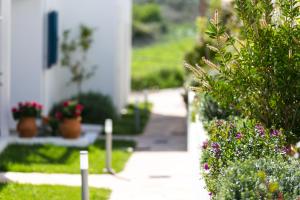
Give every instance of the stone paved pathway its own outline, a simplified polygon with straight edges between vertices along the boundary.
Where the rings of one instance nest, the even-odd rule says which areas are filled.
[[[207,192],[203,188],[203,183],[200,179],[199,170],[199,152],[187,152],[186,119],[186,110],[181,95],[181,90],[176,89],[174,90],[165,90],[158,92],[151,93],[148,98],[154,105],[153,112],[151,119],[143,135],[137,138],[138,144],[137,152],[135,152],[129,160],[123,172],[116,176],[104,175],[89,175],[89,181],[90,187],[109,188],[113,190],[111,200],[204,200],[209,199]],[[1,173],[0,180],[5,180],[23,183],[42,184],[54,184],[74,186],[80,186],[80,175],[56,174],[22,173]]]
[[[183,91],[179,89],[173,90],[163,90],[149,95],[149,100],[154,104],[153,111],[150,122],[147,126],[144,134],[138,138],[138,148],[140,151],[135,153],[129,161],[124,171],[119,176],[131,178],[129,182],[115,189],[112,194],[111,200],[193,200],[200,199],[202,200],[209,199],[207,193],[202,191],[203,185],[199,178],[199,157],[198,152],[187,152],[186,120],[186,109],[181,95]]]

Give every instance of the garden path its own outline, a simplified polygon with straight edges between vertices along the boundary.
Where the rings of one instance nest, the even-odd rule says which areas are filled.
[[[202,189],[204,184],[200,181],[199,168],[199,152],[187,152],[186,118],[186,108],[182,96],[183,90],[179,89],[163,90],[156,92],[149,93],[149,101],[153,103],[153,113],[143,135],[138,138],[138,152],[134,153],[130,159],[124,171],[118,175],[122,177],[127,177],[130,181],[127,183],[115,188],[112,193],[111,200],[200,200],[209,199],[207,192]],[[137,94],[131,98],[136,98]]]

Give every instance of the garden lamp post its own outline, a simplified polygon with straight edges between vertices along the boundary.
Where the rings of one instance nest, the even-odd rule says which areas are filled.
[[[112,159],[112,137],[113,125],[113,121],[110,119],[106,119],[105,123],[105,127],[106,143],[106,168],[103,170],[107,173],[114,174],[114,170],[113,170],[111,165]]]
[[[80,160],[81,178],[81,185],[82,191],[81,189],[82,195],[82,200],[89,200],[89,193],[88,176],[88,151],[80,151]]]

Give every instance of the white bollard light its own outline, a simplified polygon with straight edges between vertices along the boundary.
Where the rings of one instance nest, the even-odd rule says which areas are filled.
[[[113,125],[113,121],[110,119],[106,119],[105,124],[106,143],[106,168],[103,170],[108,173],[114,174],[114,169],[113,171],[111,163],[112,161],[112,139]]]
[[[82,195],[82,200],[89,200],[89,193],[88,176],[88,151],[80,151],[80,161],[81,177]]]

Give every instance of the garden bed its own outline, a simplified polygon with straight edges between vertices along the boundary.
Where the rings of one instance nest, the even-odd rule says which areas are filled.
[[[92,174],[102,174],[105,167],[105,144],[104,140],[97,140],[94,144],[87,147],[88,148],[78,147],[69,147],[50,145],[52,144],[28,145],[14,144],[10,145],[4,150],[0,156],[0,171],[25,172],[59,173],[65,173],[76,174],[80,173],[79,164],[79,150],[89,150],[89,172]],[[112,166],[116,172],[121,172],[132,153],[127,148],[135,148],[135,142],[129,141],[113,141]]]
[[[80,187],[74,187],[47,185],[41,185],[19,184],[14,184],[11,183],[7,184],[0,184],[0,200],[51,200],[81,200],[81,191]],[[109,199],[111,191],[106,189],[90,188],[90,200],[105,200]]]

